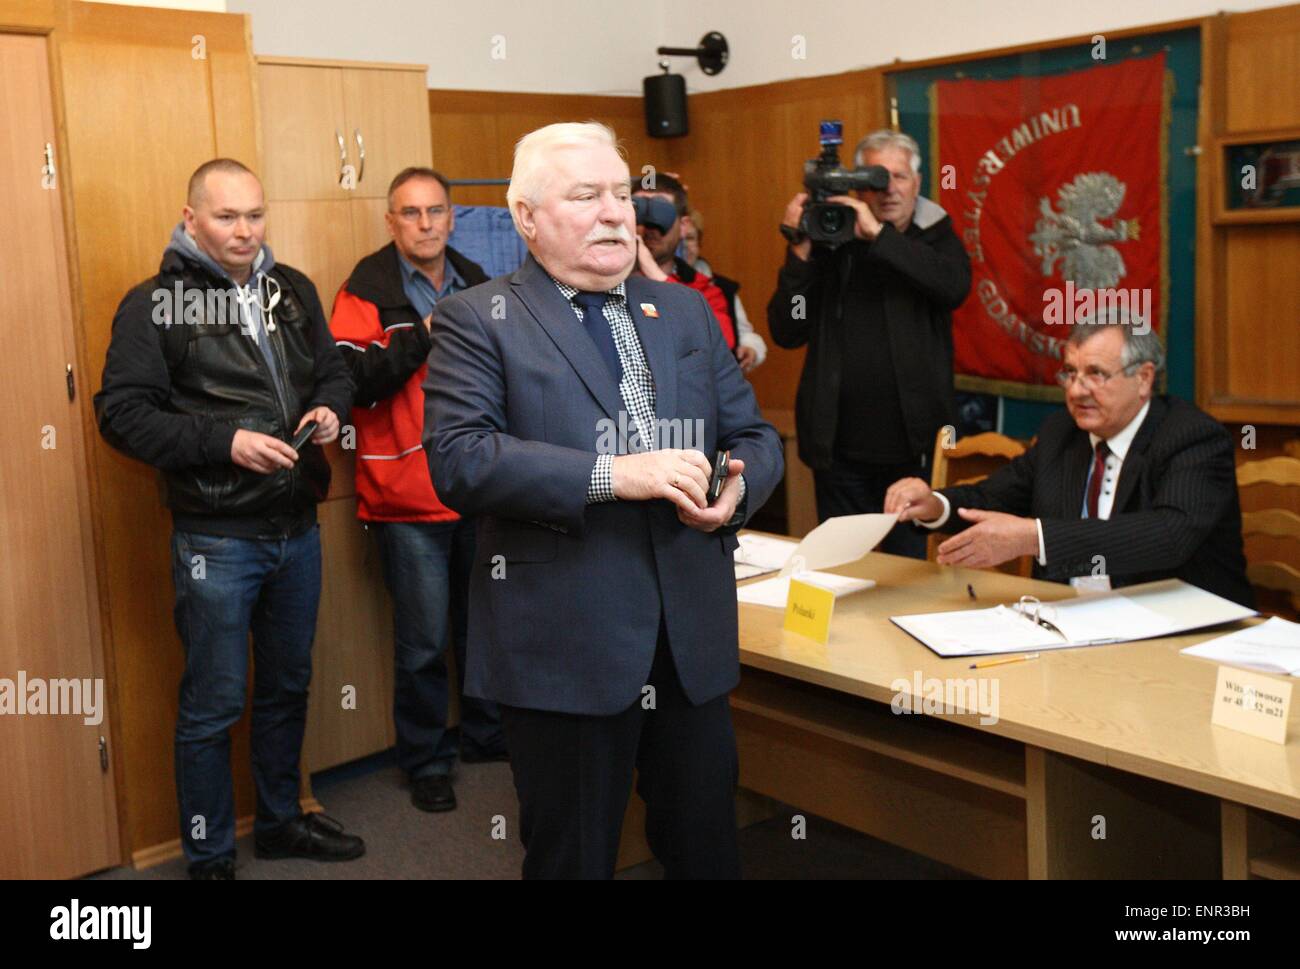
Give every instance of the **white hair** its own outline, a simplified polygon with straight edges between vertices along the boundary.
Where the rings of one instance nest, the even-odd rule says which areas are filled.
[[[855,150],[854,165],[863,166],[865,155],[869,152],[877,152],[886,148],[893,147],[907,152],[910,157],[910,163],[914,173],[919,173],[921,166],[921,155],[918,143],[909,135],[889,129],[881,129],[867,135],[858,144]]]
[[[556,123],[535,130],[523,136],[515,146],[513,168],[507,194],[507,204],[519,235],[524,235],[516,210],[516,202],[524,200],[533,208],[540,203],[551,175],[550,154],[558,149],[567,147],[606,146],[618,151],[619,147],[613,130],[602,123],[591,121],[583,123]]]

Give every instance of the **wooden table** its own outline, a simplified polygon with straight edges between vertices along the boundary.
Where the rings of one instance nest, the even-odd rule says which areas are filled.
[[[1300,753],[1296,709],[1291,710],[1291,743],[1284,747],[1210,725],[1210,712],[1218,665],[1178,654],[1181,648],[1224,633],[1223,629],[1137,643],[1044,652],[1040,659],[983,670],[969,670],[971,659],[942,659],[891,623],[888,616],[1015,602],[1023,593],[1049,600],[1074,595],[1068,586],[874,553],[838,572],[877,580],[877,587],[837,601],[830,643],[825,646],[783,631],[780,610],[740,605],[741,684],[732,696],[743,787],[974,873],[992,877],[1297,877],[1300,873]],[[982,724],[971,694],[954,696],[954,713],[895,715],[890,706],[905,679],[911,693],[918,677],[969,685],[997,691],[997,723]]]

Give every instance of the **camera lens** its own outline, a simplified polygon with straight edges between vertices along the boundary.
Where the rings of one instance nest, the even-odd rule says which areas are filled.
[[[844,220],[846,208],[842,206],[825,206],[818,211],[818,227],[822,235],[829,237],[835,237],[841,232],[844,226]]]

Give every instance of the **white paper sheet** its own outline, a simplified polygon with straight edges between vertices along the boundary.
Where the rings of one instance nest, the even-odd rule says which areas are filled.
[[[864,514],[829,518],[811,531],[799,544],[781,570],[787,574],[798,571],[827,569],[857,561],[877,546],[889,532],[897,520],[897,514]]]
[[[737,588],[737,600],[742,603],[785,609],[789,595],[791,576],[781,575]],[[831,590],[838,597],[875,586],[874,580],[848,577],[830,573],[816,571],[800,573],[794,576],[799,580]]]
[[[1043,604],[1041,614],[1043,618],[1054,623],[1070,641],[1080,643],[1119,642],[1159,637],[1168,634],[1169,621],[1160,614],[1127,597],[1102,594]]]
[[[1182,650],[1186,654],[1232,665],[1268,672],[1300,676],[1300,624],[1273,617],[1265,622]]]
[[[735,578],[739,580],[768,572],[780,571],[798,546],[796,541],[757,534],[746,533],[738,536],[740,544],[734,553],[735,569]]]

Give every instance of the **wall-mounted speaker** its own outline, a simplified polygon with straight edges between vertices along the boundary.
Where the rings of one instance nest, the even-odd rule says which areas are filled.
[[[685,77],[681,75],[666,73],[643,78],[644,105],[647,133],[651,138],[666,138],[684,136],[689,130]]]

